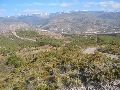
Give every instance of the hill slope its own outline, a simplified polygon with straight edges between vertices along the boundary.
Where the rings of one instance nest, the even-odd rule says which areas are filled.
[[[71,35],[63,34],[64,38],[60,39],[56,39],[48,36],[42,35],[38,31],[26,30],[19,30],[21,31],[16,31],[15,30],[16,34],[15,36],[11,31],[0,34],[0,86],[0,90],[58,90],[62,89],[63,90],[76,88],[81,90],[83,85],[85,90],[87,88],[98,89],[112,89],[119,90],[120,88],[119,86],[120,82],[120,36],[89,36],[75,35]],[[111,57],[107,55],[115,55],[118,57],[116,58]],[[36,39],[36,41],[31,40],[27,40],[26,38],[33,39],[37,38]],[[90,52],[88,50],[89,48]]]

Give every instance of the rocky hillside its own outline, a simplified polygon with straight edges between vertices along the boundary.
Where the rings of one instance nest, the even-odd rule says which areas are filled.
[[[68,33],[91,33],[108,32],[115,32],[120,31],[120,24],[119,26],[120,20],[120,13],[118,12],[85,12],[80,11],[76,12],[73,12],[60,14],[50,19],[49,23],[43,26],[42,28],[45,29],[57,32]]]
[[[0,30],[4,30],[19,29],[42,29],[54,32],[65,33],[70,33],[68,34],[75,33],[79,34],[84,33],[106,33],[110,32],[115,33],[120,32],[120,12],[112,12],[94,11],[72,11],[68,12],[64,12],[52,13],[48,15],[37,14],[29,15],[14,16],[8,17],[1,17],[0,19],[1,27],[0,25]]]
[[[42,32],[43,31],[23,30],[20,30],[16,31],[11,31],[3,33],[0,33],[0,86],[0,90],[71,90],[69,89],[78,90],[84,90],[88,89],[101,90],[120,90],[120,36],[88,36],[64,34],[63,35],[64,38],[58,39],[48,36],[46,31]]]
[[[0,20],[0,31],[4,31],[15,30],[25,30],[32,29],[35,28],[31,25],[27,24],[23,22],[1,22]]]

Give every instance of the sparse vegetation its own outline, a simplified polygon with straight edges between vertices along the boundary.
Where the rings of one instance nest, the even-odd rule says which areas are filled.
[[[3,43],[0,43],[0,53],[4,58],[0,58],[0,66],[3,68],[0,68],[0,89],[3,90],[9,89],[18,90],[55,90],[63,88],[68,88],[76,86],[83,86],[81,85],[88,86],[86,85],[103,86],[100,84],[107,83],[111,83],[116,80],[120,80],[120,62],[119,58],[117,59],[108,57],[104,54],[102,53],[107,53],[114,54],[119,56],[119,52],[120,46],[119,36],[93,36],[71,35],[64,35],[64,39],[60,40],[52,38],[49,38],[42,35],[42,36],[33,31],[25,31],[25,35],[23,31],[17,31],[17,34],[21,36],[22,37],[32,38],[32,35],[37,38],[36,42],[24,40],[21,40],[13,35],[10,35],[9,38],[1,35],[0,40]],[[82,51],[88,47],[95,47],[98,49],[92,54],[84,54]]]

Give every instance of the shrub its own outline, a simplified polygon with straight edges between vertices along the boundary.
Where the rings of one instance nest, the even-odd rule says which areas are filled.
[[[23,59],[15,55],[12,55],[12,56],[8,58],[6,63],[8,66],[12,66],[12,65],[16,68],[17,68],[24,64],[23,60],[21,60]]]
[[[55,88],[51,86],[42,85],[37,87],[36,86],[35,90],[55,90]]]

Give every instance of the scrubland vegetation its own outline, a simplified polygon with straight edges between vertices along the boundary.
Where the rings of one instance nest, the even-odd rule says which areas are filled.
[[[16,37],[12,34],[9,35],[9,37],[5,37],[4,35],[0,35],[0,89],[3,90],[54,90],[64,88],[68,88],[76,86],[82,86],[93,85],[97,87],[104,83],[104,84],[109,83],[110,83],[116,80],[120,80],[120,36],[94,36],[72,35],[68,35],[64,34],[64,39],[56,39],[52,38],[42,35],[39,34],[35,31],[16,31],[17,35],[24,38],[29,38],[36,39],[36,42],[26,40],[22,40]],[[94,47],[98,49],[93,53],[89,54],[87,54],[83,53],[84,48],[85,49],[89,47]],[[119,59],[113,58],[111,58],[105,55],[104,53],[112,54],[117,56],[118,58]]]

